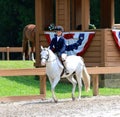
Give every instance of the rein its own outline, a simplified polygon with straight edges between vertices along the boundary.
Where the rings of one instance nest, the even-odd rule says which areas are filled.
[[[58,59],[57,58],[57,57],[54,59],[50,61],[49,60],[49,51],[47,50],[48,53],[47,57],[41,57],[41,59],[45,59],[48,63],[53,62]]]

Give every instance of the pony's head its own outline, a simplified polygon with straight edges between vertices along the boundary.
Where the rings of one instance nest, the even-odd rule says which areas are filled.
[[[49,52],[48,48],[43,48],[41,45],[41,54],[40,52],[41,58],[41,65],[44,66],[45,66],[47,61],[49,58]]]

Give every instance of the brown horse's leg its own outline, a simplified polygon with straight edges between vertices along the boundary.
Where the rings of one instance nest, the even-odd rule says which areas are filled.
[[[23,38],[22,42],[23,52],[23,60],[30,58],[28,56],[28,43],[27,45],[28,41],[25,34],[26,28],[26,26],[23,31]]]
[[[35,44],[36,43],[32,41],[31,44],[31,58],[34,62],[35,61],[34,54]]]
[[[23,43],[23,60],[27,60],[26,59],[28,60],[29,59],[28,50],[28,43],[29,42],[25,41]]]
[[[25,59],[28,60],[29,60],[29,51],[28,42],[28,40],[26,44],[25,55]]]

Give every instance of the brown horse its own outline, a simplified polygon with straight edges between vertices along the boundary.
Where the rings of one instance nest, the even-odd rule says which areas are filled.
[[[36,25],[32,24],[29,24],[25,26],[23,30],[23,38],[22,42],[23,52],[23,60],[27,60],[26,59],[28,60],[29,59],[34,61],[34,57],[35,43],[35,31]],[[29,48],[31,45],[31,52],[29,52]]]

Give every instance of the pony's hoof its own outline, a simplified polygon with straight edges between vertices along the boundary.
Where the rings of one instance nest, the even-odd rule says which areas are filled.
[[[57,103],[59,101],[56,99],[54,99],[54,102]]]
[[[81,97],[79,97],[78,100],[79,102],[81,99]]]
[[[72,97],[72,100],[75,101],[75,97]]]
[[[57,101],[59,100],[54,100],[55,103],[59,102]]]

